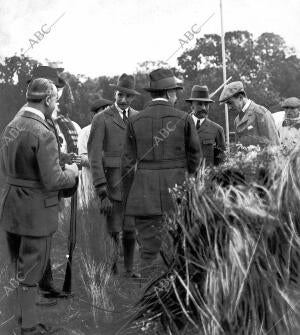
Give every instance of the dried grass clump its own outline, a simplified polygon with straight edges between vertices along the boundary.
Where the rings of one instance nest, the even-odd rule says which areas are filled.
[[[299,219],[300,197],[300,149],[289,152],[273,148],[262,150],[240,148],[238,158],[229,157],[222,166],[214,169],[206,169],[202,166],[196,179],[189,179],[184,186],[175,189],[173,194],[176,207],[174,215],[169,217],[168,228],[169,239],[168,248],[163,253],[163,257],[168,267],[168,271],[148,285],[142,298],[139,302],[135,320],[161,324],[167,334],[184,334],[193,331],[202,334],[254,335],[261,334],[290,334],[294,326],[294,322],[297,312],[293,298],[299,290],[297,283],[300,243],[299,235],[300,223]]]
[[[109,311],[114,310],[114,306],[109,295],[109,287],[112,279],[111,276],[111,260],[113,251],[113,247],[107,237],[104,218],[100,214],[99,207],[96,201],[91,201],[88,205],[82,207],[79,212],[78,229],[78,240],[79,258],[80,276],[87,296],[86,301],[90,301],[90,305],[94,320],[96,326],[104,320],[108,322],[111,318],[111,314]]]

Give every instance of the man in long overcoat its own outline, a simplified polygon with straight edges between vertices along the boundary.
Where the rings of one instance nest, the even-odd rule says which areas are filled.
[[[199,163],[201,152],[197,132],[192,117],[186,113],[174,108],[177,97],[177,90],[182,88],[178,83],[177,79],[170,70],[161,68],[150,73],[150,87],[145,89],[151,93],[152,100],[143,111],[131,118],[128,124],[123,157],[122,158],[122,172],[124,192],[124,200],[126,204],[125,215],[134,216],[141,246],[141,271],[145,276],[149,273],[146,269],[155,261],[160,251],[162,240],[163,215],[169,213],[174,208],[170,192],[171,188],[184,182],[186,172],[193,175]]]
[[[115,255],[113,260],[112,273],[118,273],[117,262],[117,251],[119,247],[119,241],[120,233],[122,230],[123,236],[124,262],[125,276],[134,277],[133,266],[135,243],[135,230],[133,218],[123,216],[124,212],[122,200],[121,187],[121,158],[123,151],[125,136],[126,125],[129,118],[138,113],[130,106],[136,96],[141,94],[135,90],[135,81],[132,75],[122,74],[119,79],[117,85],[111,84],[115,89],[115,103],[99,113],[93,118],[90,135],[88,142],[88,154],[93,181],[96,192],[101,201],[101,211],[106,216],[107,222],[107,229],[115,245]]]
[[[191,97],[185,100],[191,104],[191,110],[198,134],[203,156],[206,165],[218,165],[222,161],[224,157],[225,145],[225,139],[223,127],[212,121],[208,118],[209,108],[210,104],[214,102],[209,96],[209,91],[207,86],[194,85],[192,89]]]
[[[48,262],[51,245],[52,234],[56,231],[58,222],[59,191],[63,189],[73,187],[79,170],[75,164],[69,166],[63,171],[59,163],[59,159],[57,141],[46,120],[52,113],[56,107],[57,99],[57,90],[55,86],[50,80],[40,78],[34,80],[29,84],[26,96],[28,104],[23,107],[23,112],[15,117],[5,129],[1,141],[0,164],[1,170],[6,179],[5,189],[0,202],[0,213],[1,223],[6,233],[10,254],[16,267],[16,278],[19,282],[17,292],[21,313],[19,320],[21,327],[21,334],[50,334],[51,330],[44,325],[38,323],[36,310],[37,286],[42,277]]]
[[[274,120],[270,111],[247,98],[242,82],[236,81],[237,82],[232,82],[225,86],[222,92],[219,100],[221,103],[225,102],[228,106],[230,111],[235,111],[239,113],[234,122],[234,125],[236,137],[236,142],[245,146],[254,145],[266,146],[269,145],[279,145],[279,139]]]

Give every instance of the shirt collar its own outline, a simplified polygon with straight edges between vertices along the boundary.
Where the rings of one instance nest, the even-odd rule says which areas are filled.
[[[193,114],[192,113],[192,117],[196,126],[197,123],[199,119],[200,123],[201,126],[202,124],[205,120],[205,118],[201,118],[201,119],[198,118]]]
[[[32,113],[33,113],[41,118],[45,121],[45,116],[41,111],[37,109],[32,107],[25,106],[21,109],[24,111],[28,111]]]
[[[116,102],[115,101],[115,106],[118,111],[120,114],[121,115],[123,116],[123,110],[118,106]],[[125,109],[127,116],[129,112],[129,110],[130,108],[128,107],[129,108]]]
[[[247,99],[247,101],[243,108],[242,107],[242,112],[246,112],[246,111],[250,105],[251,104],[251,100],[249,99]]]
[[[164,98],[155,98],[151,100],[154,101],[159,101],[157,100],[167,101],[168,103],[168,100]]]

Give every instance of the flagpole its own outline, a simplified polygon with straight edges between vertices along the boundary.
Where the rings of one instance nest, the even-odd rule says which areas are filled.
[[[220,0],[220,6],[221,26],[221,35],[222,51],[222,55],[223,75],[223,83],[226,83],[226,76],[227,78],[226,71],[226,62],[225,45],[224,30],[223,25],[224,27],[223,16],[223,7],[222,0]],[[226,140],[228,151],[229,149],[229,127],[228,108],[226,103],[225,105],[225,114]]]

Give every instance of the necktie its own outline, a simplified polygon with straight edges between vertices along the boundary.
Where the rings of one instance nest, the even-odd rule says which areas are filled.
[[[128,118],[126,114],[126,110],[124,110],[123,113],[123,120],[126,125],[128,122]]]
[[[201,124],[200,125],[200,121],[198,118],[196,125],[196,129],[198,130],[200,128]]]

